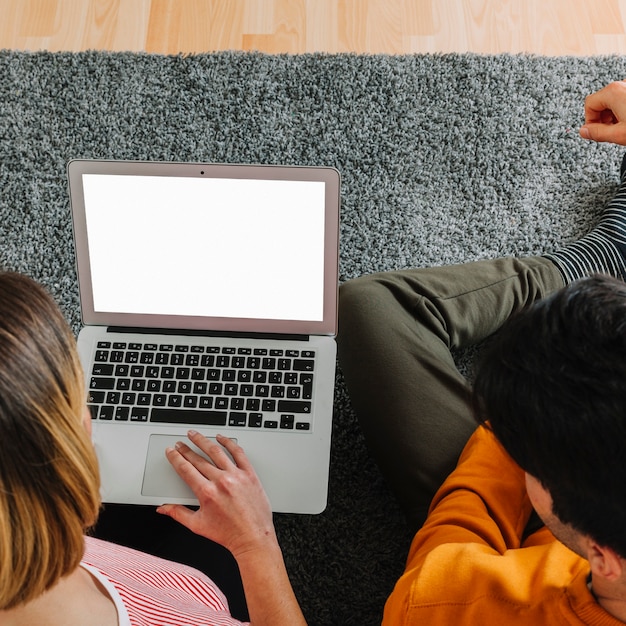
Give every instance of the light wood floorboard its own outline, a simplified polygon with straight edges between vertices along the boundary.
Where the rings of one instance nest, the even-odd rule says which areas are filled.
[[[257,50],[270,53],[338,52],[372,53],[471,52],[481,53],[522,52],[551,55],[626,54],[626,0],[0,0],[0,48],[27,50],[76,51],[88,49],[119,51],[141,51],[169,54],[228,50]]]

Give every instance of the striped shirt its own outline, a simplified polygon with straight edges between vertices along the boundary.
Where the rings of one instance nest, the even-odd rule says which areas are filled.
[[[205,575],[196,569],[162,559],[131,549],[90,537],[85,537],[86,549],[81,565],[90,572],[105,586],[116,606],[120,626],[232,626],[243,624],[230,615],[226,598],[216,585]]]

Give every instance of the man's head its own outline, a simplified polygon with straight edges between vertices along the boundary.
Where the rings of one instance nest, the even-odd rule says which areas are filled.
[[[555,518],[547,523],[552,528],[557,521],[626,557],[626,343],[626,284],[613,278],[596,276],[575,282],[515,315],[487,347],[474,384],[474,401],[479,421],[486,421],[512,458],[549,493]]]

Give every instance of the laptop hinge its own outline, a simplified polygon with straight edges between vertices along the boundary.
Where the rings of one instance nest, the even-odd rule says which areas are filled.
[[[115,333],[142,334],[171,335],[185,336],[208,337],[239,338],[270,340],[308,341],[310,336],[299,334],[267,333],[253,333],[216,331],[188,329],[165,329],[155,328],[108,326],[106,332]]]

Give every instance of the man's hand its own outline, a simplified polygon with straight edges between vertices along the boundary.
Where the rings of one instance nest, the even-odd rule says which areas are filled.
[[[252,550],[268,541],[276,542],[270,505],[259,479],[242,448],[228,438],[217,435],[218,445],[195,431],[188,431],[189,439],[211,459],[212,463],[182,442],[166,451],[167,458],[180,477],[188,484],[199,501],[200,507],[197,511],[180,505],[165,505],[158,508],[158,512],[169,516],[196,533],[214,541],[229,549],[236,557],[243,551]]]
[[[585,123],[580,130],[581,137],[599,142],[609,142],[626,146],[626,81],[617,81],[612,83],[595,93],[588,96],[585,101]]]

